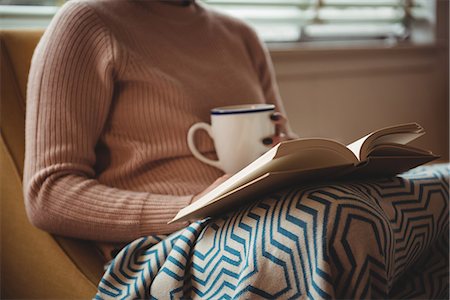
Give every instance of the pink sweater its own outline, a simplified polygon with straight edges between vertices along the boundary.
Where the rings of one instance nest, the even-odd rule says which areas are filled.
[[[27,213],[33,224],[52,233],[86,239],[109,241],[128,241],[144,235],[169,233],[180,228],[185,224],[166,224],[181,208],[189,204],[193,196],[211,184],[222,172],[198,161],[191,155],[186,142],[187,131],[193,123],[201,121],[209,122],[209,110],[214,107],[233,104],[262,102],[273,103],[283,111],[268,54],[252,30],[241,22],[213,11],[198,3],[184,7],[149,1],[115,0],[71,0],[61,9],[43,36],[33,57],[28,86],[24,188]],[[197,144],[203,152],[214,152],[212,141],[205,135],[199,135]]]

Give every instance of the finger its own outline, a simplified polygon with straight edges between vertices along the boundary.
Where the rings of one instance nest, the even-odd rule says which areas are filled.
[[[288,138],[285,134],[281,133],[281,134],[268,137],[263,139],[262,142],[266,147],[270,148],[274,146],[283,141],[288,140]]]
[[[278,124],[276,124],[275,127],[275,136],[280,136],[285,130],[285,129],[284,125]]]
[[[271,146],[272,146],[272,147],[276,145],[282,141],[283,141],[283,136],[281,135],[276,136],[272,137],[273,142]]]
[[[276,112],[270,115],[270,119],[271,119],[273,123],[283,125],[287,123],[287,119],[282,113]]]
[[[275,126],[275,135],[277,136],[287,132],[286,123],[287,125],[287,118],[282,114],[278,112],[271,114],[270,118],[273,124],[274,122]]]
[[[270,147],[273,143],[273,137],[267,137],[263,139],[262,142],[264,145]]]

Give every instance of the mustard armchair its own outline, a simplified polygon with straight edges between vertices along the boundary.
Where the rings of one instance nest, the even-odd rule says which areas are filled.
[[[32,54],[43,32],[39,31],[19,30],[0,31],[0,65],[1,69],[0,94],[1,98],[0,109],[1,134],[0,155],[1,247],[1,287],[1,299],[22,298],[58,299],[79,298],[91,298],[95,295],[97,285],[103,273],[103,265],[100,255],[90,242],[59,237],[51,235],[32,226],[28,221],[25,211],[22,190],[22,178],[24,155],[24,133],[26,85]]]

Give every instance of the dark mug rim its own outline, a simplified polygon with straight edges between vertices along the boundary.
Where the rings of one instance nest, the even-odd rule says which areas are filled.
[[[220,107],[215,108],[211,109],[211,115],[220,115],[239,114],[256,113],[275,110],[275,105],[271,104],[265,104],[262,103],[258,104],[249,104],[235,105]]]

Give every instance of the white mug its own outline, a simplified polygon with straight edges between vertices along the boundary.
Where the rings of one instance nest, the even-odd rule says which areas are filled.
[[[266,152],[269,148],[262,143],[263,138],[274,136],[275,132],[275,127],[269,117],[275,112],[275,106],[271,104],[247,104],[245,105],[239,105],[220,107],[211,110],[211,125],[203,122],[197,123],[191,126],[188,132],[187,139],[188,145],[192,153],[198,160],[222,170],[228,174],[234,174]],[[195,132],[200,129],[205,130],[213,140],[218,160],[211,160],[200,153],[196,148],[194,140]]]

